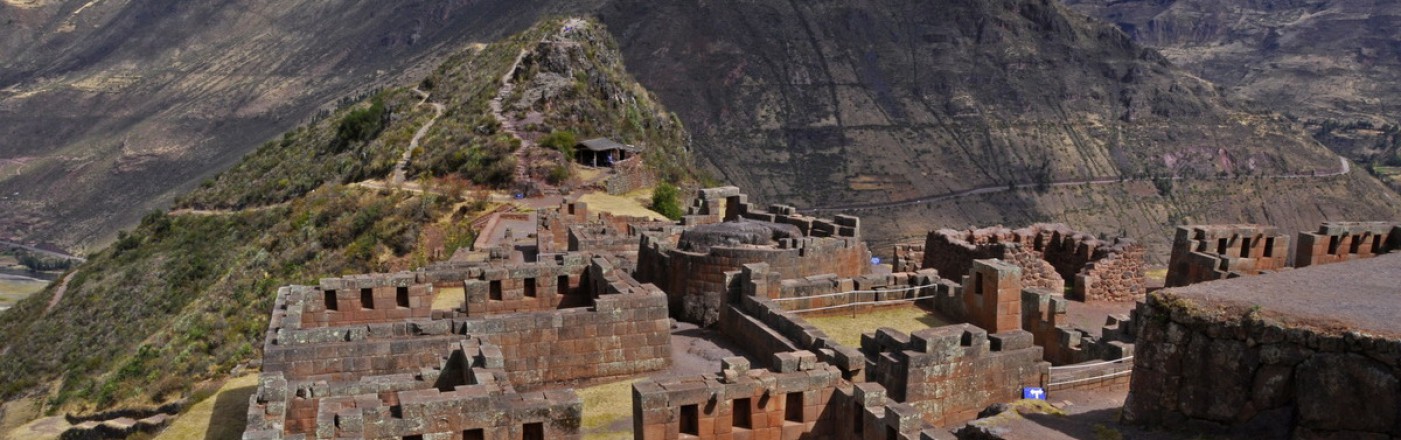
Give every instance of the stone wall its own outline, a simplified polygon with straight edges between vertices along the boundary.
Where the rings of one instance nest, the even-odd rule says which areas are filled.
[[[1000,259],[1022,267],[1022,286],[1037,287],[1059,292],[1067,285],[1072,285],[1071,298],[1081,301],[1130,301],[1142,298],[1146,291],[1143,247],[1128,239],[1101,240],[1091,235],[1077,232],[1062,224],[1037,224],[1015,230],[1001,227],[962,231],[948,229],[930,232],[923,248],[923,268],[931,268],[945,274],[964,274],[973,266],[973,261],[981,259]]]
[[[891,264],[894,272],[915,272],[923,269],[924,255],[924,244],[920,243],[913,243],[911,244],[898,244],[894,246],[893,257]]]
[[[621,161],[615,164],[612,169],[612,175],[605,180],[606,192],[611,195],[623,195],[639,189],[652,187],[658,185],[658,180],[655,174],[643,162],[640,156],[634,159]]]
[[[489,316],[508,313],[527,312],[589,306],[593,301],[587,290],[579,288],[589,263],[587,254],[570,253],[543,256],[537,263],[483,266],[468,272],[462,282],[466,315],[470,317]]]
[[[1021,329],[1021,278],[1020,267],[998,260],[976,260],[963,279],[961,293],[965,314],[962,320],[994,333],[1001,333]]]
[[[1125,420],[1137,424],[1170,427],[1189,425],[1229,428],[1235,432],[1258,432],[1261,428],[1274,431],[1270,436],[1304,438],[1393,438],[1401,435],[1401,346],[1401,338],[1348,330],[1333,323],[1323,328],[1294,326],[1281,323],[1245,306],[1223,309],[1193,302],[1166,292],[1152,295],[1140,308],[1138,359],[1124,413]]]
[[[583,403],[569,390],[544,393],[518,394],[506,379],[499,350],[473,339],[460,341],[434,368],[414,369],[414,373],[366,376],[357,381],[323,381],[300,378],[289,379],[283,372],[264,372],[254,395],[250,397],[246,429],[243,438],[247,440],[268,440],[288,438],[327,438],[399,439],[413,437],[443,439],[511,438],[518,439],[578,439]]]
[[[920,330],[909,335],[887,328],[863,335],[861,350],[868,360],[867,379],[882,385],[893,399],[918,408],[926,421],[941,426],[954,422],[974,419],[977,413],[994,403],[1018,400],[1024,387],[1044,387],[1047,383],[1050,364],[1041,360],[1042,349],[1034,345],[1031,333],[1020,330],[991,335],[976,326],[963,324]]]
[[[590,269],[591,289],[599,288],[593,307],[471,318],[455,322],[457,333],[475,336],[500,347],[506,359],[505,368],[513,383],[521,386],[589,378],[627,375],[667,368],[670,364],[670,322],[667,316],[667,296],[653,286],[641,284],[612,268],[605,259],[595,258]]]
[[[1303,232],[1299,233],[1294,262],[1295,267],[1305,267],[1317,265],[1330,264],[1371,257],[1397,250],[1391,243],[1397,239],[1391,236],[1401,225],[1381,222],[1329,222],[1323,224],[1315,233]]]
[[[1084,329],[1068,325],[1067,310],[1068,301],[1063,295],[1041,289],[1032,288],[1023,290],[1021,295],[1022,329],[1032,333],[1034,343],[1044,348],[1044,359],[1056,366],[1119,360],[1132,356],[1134,352],[1133,342],[1134,338],[1131,326],[1132,318],[1125,316],[1109,316],[1098,337]],[[1091,376],[1068,378],[1068,380],[1076,380]],[[1057,382],[1063,378],[1054,378]]]
[[[320,280],[320,297],[307,297],[302,301],[301,326],[306,327],[327,327],[357,324],[393,322],[414,318],[430,318],[433,293],[431,286],[418,281],[414,273],[402,272],[393,274],[354,275],[340,278],[327,278]]]
[[[737,271],[746,264],[767,263],[771,271],[781,274],[785,278],[798,278],[826,274],[833,274],[840,277],[852,277],[864,274],[870,268],[870,254],[863,241],[853,238],[815,238],[781,239],[776,246],[710,247],[706,253],[689,252],[677,249],[675,245],[660,237],[645,236],[639,256],[637,279],[657,285],[669,295],[672,314],[685,321],[711,325],[718,320],[724,292],[730,290],[726,283],[726,272]]]
[[[1144,299],[1147,289],[1144,262],[1144,248],[1131,242],[1119,241],[1110,246],[1095,248],[1096,258],[1084,265],[1074,277],[1072,288],[1067,297],[1071,299],[1086,302],[1126,302]]]
[[[775,354],[772,370],[751,370],[745,358],[727,358],[720,375],[638,382],[633,388],[634,437],[641,440],[692,439],[721,439],[910,440],[918,439],[921,431],[932,427],[921,421],[916,408],[889,400],[879,385],[866,383],[854,385],[843,380],[838,369],[817,361],[817,355],[806,351]]]
[[[1166,283],[1168,287],[1184,286],[1206,281],[1253,275],[1280,270],[1286,267],[1289,247],[1289,237],[1273,227],[1257,225],[1197,225],[1178,227],[1175,235]]]

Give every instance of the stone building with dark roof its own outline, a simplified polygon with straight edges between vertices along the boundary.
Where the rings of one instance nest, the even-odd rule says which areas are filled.
[[[575,155],[578,162],[585,165],[597,167],[611,167],[617,163],[628,159],[640,153],[642,149],[638,147],[621,143],[605,138],[597,138],[579,142],[575,148]]]

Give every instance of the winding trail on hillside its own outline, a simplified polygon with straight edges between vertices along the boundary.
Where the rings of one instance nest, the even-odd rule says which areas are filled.
[[[506,117],[504,113],[504,101],[513,94],[516,86],[514,79],[516,73],[526,56],[531,53],[531,48],[526,48],[521,51],[501,79],[501,86],[495,97],[489,101],[489,109],[493,116],[500,125],[503,131],[519,141],[521,146],[514,153],[516,161],[514,174],[516,182],[525,182],[529,181],[528,166],[524,158],[529,149],[535,147],[535,143],[523,135],[515,119]],[[561,35],[567,31],[588,25],[588,21],[578,18],[571,18],[564,21],[558,33],[543,37],[540,42],[544,43],[556,35]]]
[[[416,88],[412,90],[422,98],[418,105],[430,104],[433,108],[436,114],[418,130],[412,138],[407,148],[400,159],[395,165],[390,180],[390,184],[403,184],[406,179],[406,168],[414,153],[419,148],[420,142],[434,125],[443,115],[446,109],[444,105],[440,103],[427,103],[431,95]]]
[[[231,215],[252,212],[259,212],[279,208],[288,204],[290,202],[281,202],[281,203],[238,209],[227,209],[213,210],[191,209],[188,208],[173,210],[168,213],[169,216],[210,216]]]
[[[1022,183],[1013,185],[1006,184],[985,186],[965,190],[891,202],[817,207],[800,209],[801,212],[811,214],[881,209],[939,202],[970,196],[999,193],[1022,189],[1032,189],[1038,187],[1041,183]],[[1147,182],[1153,179],[1109,177],[1097,177],[1089,179],[1054,181],[1045,185],[1052,187],[1113,184],[1132,182]],[[1337,172],[1315,173],[1284,174],[1268,176],[1243,176],[1286,179],[1334,177],[1351,173],[1351,165],[1348,159],[1340,157],[1341,167]],[[1185,180],[1180,176],[1174,176],[1171,180]]]
[[[76,271],[70,273],[61,280],[55,289],[54,293],[44,312],[45,316],[56,307],[62,299],[66,291],[66,289],[70,281],[77,273]]]
[[[515,73],[524,59],[531,52],[527,49],[520,52],[511,66],[500,80],[502,84],[495,97],[489,101],[489,107],[493,116],[505,132],[520,142],[520,147],[514,153],[516,161],[514,174],[516,182],[525,182],[527,178],[527,167],[523,157],[528,148],[532,147],[534,143],[522,135],[513,118],[507,118],[503,111],[503,101],[513,93],[515,88],[514,77]]]

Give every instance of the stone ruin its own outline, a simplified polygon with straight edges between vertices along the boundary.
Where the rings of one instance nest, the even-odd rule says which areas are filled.
[[[1295,253],[1294,266],[1299,267],[1338,263],[1352,260],[1372,257],[1401,249],[1401,224],[1378,222],[1329,222],[1324,224],[1315,232],[1300,232]]]
[[[563,381],[634,374],[666,368],[670,362],[670,344],[665,295],[654,287],[636,282],[602,258],[568,253],[527,267],[445,265],[412,272],[323,279],[319,286],[293,286],[280,289],[264,349],[263,377],[251,403],[246,439],[347,438],[506,438],[529,439],[577,438],[581,404],[572,391],[521,392],[516,390]],[[431,310],[436,286],[463,285],[463,298],[455,310]],[[566,295],[558,295],[554,281],[580,279],[563,284],[572,290]],[[586,296],[588,304],[572,304],[559,298],[569,295]],[[532,299],[529,280],[538,283]]]
[[[1281,270],[1287,266],[1289,238],[1276,227],[1256,225],[1198,225],[1194,226],[1181,226],[1176,229],[1166,282],[1167,287],[1184,286],[1201,282],[1254,275]]]
[[[724,302],[721,295],[727,290],[725,273],[738,270],[746,264],[767,263],[772,270],[792,279],[831,273],[844,278],[869,273],[871,254],[859,236],[859,219],[841,215],[831,221],[803,216],[790,206],[776,205],[764,210],[750,204],[736,187],[701,190],[683,220],[686,230],[643,234],[638,259],[637,280],[655,284],[669,295],[672,314],[679,319],[708,326],[717,323]]]
[[[1291,252],[1290,238],[1275,227],[1255,225],[1202,225],[1177,227],[1166,283],[1167,287],[1181,287],[1202,282],[1271,273],[1288,269],[1338,263],[1373,257],[1401,249],[1401,224],[1386,222],[1325,222],[1314,232],[1300,232]]]
[[[931,232],[919,252],[924,256],[921,268],[935,269],[943,273],[961,274],[967,272],[975,259],[1000,259],[1021,267],[1022,285],[1062,292],[1069,285],[1068,297],[1080,301],[1099,301],[1122,302],[1142,299],[1146,291],[1143,256],[1144,248],[1128,239],[1118,238],[1111,241],[1100,240],[1092,235],[1074,231],[1064,224],[1038,224],[1025,228],[1013,230],[1001,227],[962,231],[947,229]],[[902,250],[897,249],[897,263],[909,260],[898,258]],[[914,252],[907,247],[903,253]]]
[[[592,378],[634,377],[671,366],[670,316],[712,327],[755,361],[728,358],[714,375],[638,381],[633,390],[634,437],[642,439],[700,438],[943,439],[933,427],[967,420],[991,404],[1015,400],[1023,387],[1082,388],[1122,383],[1133,348],[1132,317],[1116,318],[1097,336],[1065,324],[1065,293],[1024,284],[1023,260],[972,259],[960,273],[922,267],[930,256],[911,246],[895,273],[874,274],[858,218],[841,216],[829,220],[803,216],[783,204],[759,209],[734,187],[701,190],[681,223],[591,213],[581,202],[529,213],[502,212],[492,220],[514,227],[445,262],[411,272],[327,278],[317,285],[280,288],[264,350],[263,377],[250,403],[247,439],[373,438],[378,439],[495,439],[580,438],[581,402],[567,385]],[[1000,246],[1002,254],[1040,255],[1045,280],[1060,276],[1059,260],[1090,293],[1097,277],[1141,275],[1141,256],[1129,242],[1106,243],[1056,227],[1041,227],[1021,241]],[[799,315],[816,311],[859,312],[913,302],[957,324],[905,333],[890,329],[871,329],[856,348],[836,342]]]
[[[1385,255],[1342,264],[1315,266],[1280,273],[1165,289],[1138,306],[1139,340],[1136,364],[1122,418],[1132,423],[1164,428],[1193,427],[1220,435],[1241,438],[1401,438],[1401,329],[1396,318],[1401,315],[1401,293],[1396,287],[1401,268],[1401,255]]]

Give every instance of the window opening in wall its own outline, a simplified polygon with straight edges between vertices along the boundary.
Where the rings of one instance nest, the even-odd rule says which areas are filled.
[[[374,309],[373,289],[367,288],[361,288],[360,293],[361,304],[363,309],[368,310]]]
[[[522,440],[545,440],[545,435],[543,425],[543,423],[528,423],[523,425],[522,430]]]
[[[479,428],[480,429],[473,429],[467,430],[463,432],[463,440],[485,440],[484,430]]]
[[[1240,257],[1245,258],[1251,258],[1251,248],[1252,240],[1249,238],[1242,238],[1241,242]]]
[[[785,420],[795,422],[803,423],[803,393],[799,392],[793,392],[786,395]]]
[[[335,290],[324,290],[324,295],[325,309],[333,311],[338,309],[338,304],[336,292]]]
[[[492,300],[498,300],[498,301],[503,299],[502,288],[502,282],[499,280],[494,280],[489,282],[489,299]]]
[[[887,440],[899,440],[899,434],[897,430],[893,427],[887,426],[886,429],[886,436]]]
[[[1382,252],[1383,236],[1379,235],[1373,237],[1371,252],[1374,254],[1379,254]]]
[[[409,288],[404,286],[396,287],[396,303],[398,307],[406,308],[410,307],[409,294]]]
[[[1362,246],[1365,241],[1365,236],[1350,236],[1351,240],[1350,249],[1350,253],[1355,254],[1359,254],[1361,250]]]
[[[1328,249],[1328,254],[1337,254],[1340,246],[1340,236],[1330,236],[1329,248]]]
[[[748,429],[752,427],[751,416],[752,418],[751,405],[751,399],[748,398],[734,399],[732,406],[733,426],[739,428],[743,428]]]
[[[680,428],[680,433],[694,435],[699,435],[699,412],[698,405],[684,405],[681,407]]]
[[[1268,258],[1273,257],[1273,253],[1275,245],[1275,237],[1270,237],[1266,238],[1264,247],[1263,252],[1263,256]]]
[[[1218,239],[1217,254],[1222,255],[1226,254],[1229,246],[1229,240],[1226,238]]]
[[[557,288],[557,294],[562,296],[564,295],[568,295],[570,290],[569,281],[569,275],[563,275],[558,277]]]
[[[409,435],[403,437],[403,440],[423,440],[423,436],[421,435]]]
[[[975,276],[974,293],[980,295],[984,293],[984,274],[980,272],[975,272]]]
[[[536,278],[528,278],[524,280],[524,296],[533,298],[537,296],[536,287]]]

